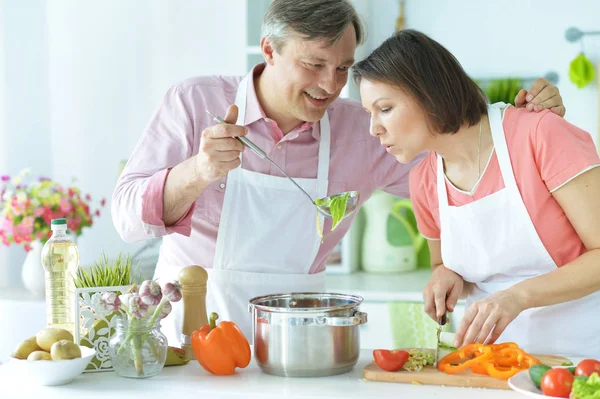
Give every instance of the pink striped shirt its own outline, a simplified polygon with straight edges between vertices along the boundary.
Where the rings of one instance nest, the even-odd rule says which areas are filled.
[[[159,260],[162,268],[167,265],[179,268],[191,265],[198,265],[208,268],[212,267],[219,223],[227,182],[226,178],[213,182],[194,203],[186,214],[172,226],[165,226],[162,220],[164,183],[171,168],[198,153],[202,131],[215,123],[204,110],[209,109],[213,114],[224,116],[228,106],[234,102],[238,86],[243,77],[210,76],[188,79],[168,90],[137,145],[119,179],[113,195],[112,210],[113,223],[123,239],[130,242],[156,237],[163,237]],[[359,191],[363,203],[378,188],[400,197],[409,197],[409,170],[421,157],[409,165],[400,164],[380,146],[378,139],[369,135],[369,116],[358,102],[339,98],[327,108],[331,127],[331,145],[328,194],[351,190]],[[250,85],[247,96],[247,109],[244,125],[249,129],[248,137],[261,148],[292,177],[316,178],[317,164],[320,136],[319,123],[304,123],[284,136],[277,124],[266,117],[258,102],[254,85]],[[324,271],[328,256],[346,233],[353,219],[348,217],[332,233],[330,220],[326,220],[324,227],[324,240],[309,273]],[[277,170],[250,151],[245,151],[242,167],[259,173],[282,176]],[[260,74],[263,69],[262,63],[253,69],[254,76]]]

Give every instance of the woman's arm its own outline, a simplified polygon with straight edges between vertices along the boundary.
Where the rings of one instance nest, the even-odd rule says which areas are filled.
[[[432,274],[423,292],[424,304],[424,310],[432,319],[437,321],[442,315],[448,311],[454,311],[458,299],[467,295],[471,287],[471,283],[465,283],[462,276],[447,268],[443,264],[441,258],[441,249],[440,240],[428,240],[432,267]]]
[[[552,193],[554,197],[560,205],[584,244],[588,251],[574,260],[551,272],[519,283],[509,289],[524,309],[546,306],[566,302],[580,298],[600,290],[600,167],[594,167],[568,182]]]
[[[438,267],[443,265],[441,254],[441,240],[427,240],[430,252],[430,257],[432,272]],[[468,296],[474,284],[463,280],[463,288],[461,293],[458,299],[464,299]]]

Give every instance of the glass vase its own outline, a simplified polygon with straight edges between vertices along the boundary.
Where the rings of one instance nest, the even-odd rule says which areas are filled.
[[[118,376],[129,378],[147,378],[152,377],[160,373],[164,366],[166,359],[168,347],[166,336],[160,330],[160,320],[157,320],[153,323],[146,319],[130,319],[119,316],[116,321],[115,332],[109,343],[109,353],[113,367]]]

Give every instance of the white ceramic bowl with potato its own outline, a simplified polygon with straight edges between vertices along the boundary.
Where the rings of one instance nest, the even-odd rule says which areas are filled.
[[[28,381],[34,382],[40,385],[49,386],[67,384],[83,372],[96,353],[94,349],[82,346],[79,346],[81,353],[81,357],[65,360],[45,360],[33,361],[11,357],[7,365],[16,376],[26,377]]]

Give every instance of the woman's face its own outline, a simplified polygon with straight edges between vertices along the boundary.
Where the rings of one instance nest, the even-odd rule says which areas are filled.
[[[381,145],[385,146],[388,153],[392,154],[401,163],[408,163],[421,153],[428,150],[433,137],[430,130],[424,113],[415,100],[399,88],[384,83],[362,79],[360,85],[360,93],[363,106],[371,116],[370,129],[371,135],[379,138]]]

